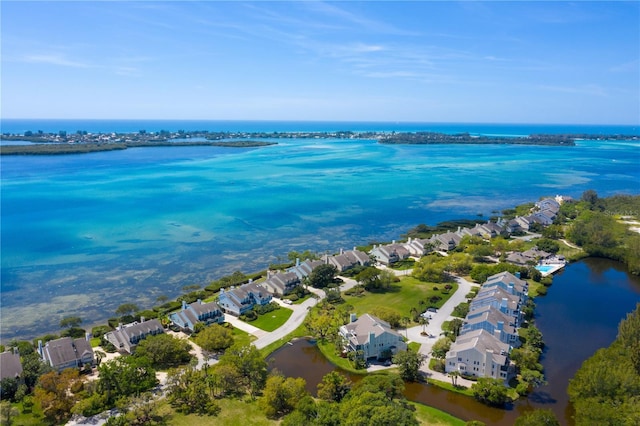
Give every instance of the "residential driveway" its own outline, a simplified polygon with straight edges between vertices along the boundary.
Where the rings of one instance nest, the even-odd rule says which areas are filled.
[[[287,321],[287,322],[277,329],[269,333],[265,332],[255,341],[253,343],[259,350],[278,340],[286,336],[300,326],[303,322],[310,308],[317,304],[319,298],[311,297],[298,305],[287,305],[286,307],[293,310],[292,314]],[[324,292],[320,290],[308,289],[317,295],[321,294],[324,298]]]
[[[230,314],[225,314],[225,322],[230,324],[237,328],[255,336],[258,338],[265,336],[268,332],[251,325]]]

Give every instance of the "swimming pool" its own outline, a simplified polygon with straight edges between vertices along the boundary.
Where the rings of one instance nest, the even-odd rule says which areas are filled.
[[[548,273],[552,271],[556,266],[554,265],[539,265],[535,266],[536,269],[543,273]]]

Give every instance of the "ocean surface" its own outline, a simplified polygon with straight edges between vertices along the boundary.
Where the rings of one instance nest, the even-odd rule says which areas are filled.
[[[578,198],[586,189],[595,189],[600,196],[640,193],[640,141],[578,141],[575,147],[433,145],[425,146],[381,145],[369,140],[285,139],[272,146],[253,149],[206,147],[160,147],[64,156],[13,156],[0,158],[1,194],[1,252],[0,331],[3,342],[14,337],[29,338],[58,329],[59,320],[68,315],[82,316],[86,326],[106,321],[120,304],[131,301],[142,308],[154,305],[158,296],[176,297],[187,284],[205,284],[233,271],[253,272],[285,259],[289,251],[309,249],[323,253],[377,241],[391,241],[418,223],[432,224],[449,219],[489,217],[505,208],[561,193]],[[614,126],[387,123],[259,122],[40,120],[1,120],[2,132],[55,131],[123,132],[144,130],[313,131],[351,130],[468,132],[477,134],[516,135],[543,133],[639,134],[637,126]]]

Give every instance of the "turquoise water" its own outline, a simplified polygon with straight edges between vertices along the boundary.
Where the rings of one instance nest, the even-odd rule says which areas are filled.
[[[545,273],[551,271],[554,267],[555,266],[545,265],[538,265],[534,267],[539,271]]]
[[[565,194],[577,197],[586,189],[595,189],[601,195],[640,192],[640,142],[625,141],[580,141],[576,147],[478,146],[441,145],[425,146],[389,146],[363,140],[280,140],[278,145],[255,149],[203,147],[162,147],[66,156],[1,157],[2,340],[54,331],[64,315],[80,315],[88,324],[103,321],[123,302],[134,302],[141,306],[152,306],[159,295],[177,296],[185,284],[203,284],[235,270],[254,271],[285,258],[289,250],[335,251],[374,241],[392,240],[417,223],[431,224],[454,218],[488,217],[495,211],[547,195]],[[513,134],[530,131],[530,127],[486,130]]]

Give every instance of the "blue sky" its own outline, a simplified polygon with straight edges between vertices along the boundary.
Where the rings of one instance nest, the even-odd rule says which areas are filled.
[[[46,2],[2,1],[1,8],[1,113],[3,118],[87,118],[398,121],[615,124],[638,124],[640,120],[640,2],[478,2],[384,1],[209,2]]]

